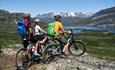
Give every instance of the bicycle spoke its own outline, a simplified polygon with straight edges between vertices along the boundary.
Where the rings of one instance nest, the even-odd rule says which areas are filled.
[[[79,56],[83,54],[84,54],[84,53],[86,50],[85,44],[80,41],[76,41],[71,44],[71,45],[68,49],[69,53],[73,55]]]
[[[27,51],[23,48],[19,49],[19,50],[16,55],[15,61],[16,63],[16,67],[20,69],[20,68],[27,69],[30,65],[29,55],[28,55]]]

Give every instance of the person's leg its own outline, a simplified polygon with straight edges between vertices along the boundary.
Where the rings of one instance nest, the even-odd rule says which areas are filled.
[[[67,43],[64,47],[60,56],[62,58],[67,58],[68,57],[66,53],[65,55],[65,53],[67,50],[69,46],[69,43]]]
[[[67,58],[67,55],[65,54],[69,46],[69,42],[68,42],[67,41],[65,38],[61,41],[66,42],[67,42],[65,45],[64,46],[62,50],[62,52],[60,56],[62,58]]]
[[[39,55],[37,52],[37,51],[39,48],[38,49],[39,45],[39,42],[38,37],[40,37],[36,35],[34,38],[35,48],[34,53],[35,55]]]
[[[22,37],[24,49],[25,48],[29,47],[28,46],[28,37],[27,39],[28,35],[27,33],[26,35],[25,35]]]
[[[36,42],[35,47],[34,54],[39,56],[38,52],[37,52],[39,48],[39,42],[40,41]]]
[[[23,44],[24,48],[27,48],[28,44],[28,40],[24,39],[23,40]]]
[[[62,51],[63,52],[65,53],[67,50],[69,46],[69,43],[67,43],[64,47]]]
[[[35,45],[35,51],[34,49],[35,53],[37,53],[38,45],[37,41]]]

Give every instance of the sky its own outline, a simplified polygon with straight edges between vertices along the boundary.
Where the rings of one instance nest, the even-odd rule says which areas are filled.
[[[26,13],[30,13],[32,16],[33,17],[37,15],[38,14],[42,14],[52,12],[56,13],[60,12],[64,13],[73,12],[84,12],[88,13],[90,12],[95,13],[99,11],[100,10],[115,6],[115,0],[0,0],[0,9],[3,9],[8,11],[12,13],[13,12],[21,13],[19,12]]]

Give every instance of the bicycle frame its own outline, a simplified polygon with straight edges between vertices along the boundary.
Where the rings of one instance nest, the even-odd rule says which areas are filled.
[[[53,55],[57,55],[61,54],[61,52],[63,48],[66,43],[63,42],[57,38],[54,40],[56,40],[60,43],[56,45],[59,46],[53,50]],[[73,37],[74,36],[73,33],[72,29],[70,29],[71,32],[69,37],[67,41],[69,42],[69,46],[73,44],[72,43],[76,42],[75,41]],[[70,41],[71,41],[71,42],[70,43]],[[74,45],[75,45],[75,44],[74,43]],[[58,51],[59,50],[61,51]]]
[[[52,54],[55,55],[60,55],[61,54],[61,50],[60,50],[62,46],[63,45],[58,45],[58,47],[57,48],[53,50]],[[58,50],[59,50],[59,51],[58,52]]]

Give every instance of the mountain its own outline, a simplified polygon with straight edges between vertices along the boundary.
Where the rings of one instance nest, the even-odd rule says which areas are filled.
[[[104,27],[102,26],[106,27],[105,26],[115,27],[115,7],[110,7],[112,8],[109,8],[101,10],[93,15],[94,16],[91,16],[92,23],[90,23],[91,25],[100,26]]]
[[[39,14],[35,17],[38,18],[54,18],[52,17],[56,14],[59,14],[63,17],[80,17],[84,18],[92,16],[91,15],[91,14],[83,12],[77,13],[78,12],[73,13],[75,12],[65,13],[55,13],[51,12],[46,14],[40,14],[42,15]]]
[[[98,12],[92,15],[92,13],[78,12],[80,13],[74,12],[66,13],[57,13],[59,14],[63,15],[62,16],[62,19],[61,19],[64,26],[94,26],[105,27],[109,26],[110,27],[115,27],[115,7],[110,7],[112,8],[109,8],[101,10]],[[11,13],[5,10],[0,9],[0,31],[7,31],[5,32],[10,31],[16,31],[16,22],[19,18],[23,16],[24,13]],[[42,28],[46,28],[48,24],[49,23],[53,21],[54,20],[53,17],[56,13],[51,12],[51,13],[44,14],[40,15],[40,14],[33,18],[32,17],[32,21],[33,23],[33,19],[39,18],[41,19],[41,23],[43,23],[40,25],[44,27]]]
[[[51,12],[46,14],[40,14],[42,15],[39,14],[35,17],[33,18],[38,18],[42,20],[43,23],[47,23],[46,24],[47,27],[47,24],[53,21],[55,19],[53,18],[55,14],[59,14],[63,17],[62,18],[61,20],[64,26],[73,26],[82,25],[86,25],[86,22],[87,24],[90,20],[90,16],[93,14],[89,13],[81,12],[77,13],[77,12],[63,13],[55,13]]]
[[[70,12],[71,13],[57,13],[63,15],[62,16],[62,23],[65,25],[71,25],[69,26],[76,25],[84,25],[88,20],[89,22],[89,16],[91,16],[86,13],[82,12],[78,13]],[[9,27],[13,28],[11,29],[15,28],[16,28],[16,23],[15,23],[19,18],[23,16],[24,13],[11,13],[5,10],[0,9],[0,20],[1,18],[0,23],[0,27],[2,31],[4,28],[9,28],[10,29]],[[52,22],[54,20],[53,17],[55,14],[58,14],[56,13],[51,12],[51,13],[44,14],[40,15],[37,15],[37,17],[32,18],[32,20],[38,18],[40,18],[42,23],[41,25],[43,25],[43,27],[47,27],[48,23]]]
[[[21,16],[25,13],[11,13],[5,10],[0,9],[0,32],[4,31],[8,32],[6,31],[16,31],[15,27],[16,29],[16,20],[17,22],[18,18],[23,17]]]

